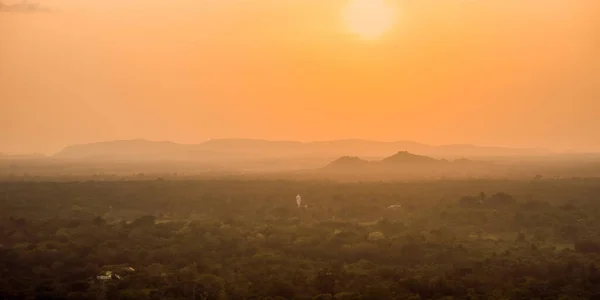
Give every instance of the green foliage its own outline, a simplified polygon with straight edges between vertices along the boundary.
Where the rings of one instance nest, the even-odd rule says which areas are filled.
[[[458,181],[345,183],[304,181],[234,180],[102,182],[22,182],[0,183],[0,194],[10,194],[10,201],[4,201],[0,210],[0,299],[320,299],[343,300],[375,299],[593,299],[599,295],[600,277],[600,205],[597,201],[600,180],[585,179],[543,180],[533,181]],[[308,208],[297,209],[294,197],[299,191]]]

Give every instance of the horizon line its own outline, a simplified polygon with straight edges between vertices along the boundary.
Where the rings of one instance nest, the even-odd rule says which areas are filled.
[[[46,156],[52,156],[70,147],[106,143],[122,142],[141,141],[155,143],[170,143],[180,145],[201,145],[211,141],[221,141],[225,140],[236,141],[252,141],[275,142],[285,142],[306,144],[330,142],[350,141],[383,143],[412,143],[425,146],[438,147],[461,146],[467,147],[490,148],[496,148],[518,150],[541,150],[550,152],[556,154],[565,154],[574,153],[579,154],[600,153],[600,151],[586,150],[579,150],[567,149],[559,150],[556,148],[537,146],[513,146],[489,145],[470,143],[462,143],[432,144],[420,142],[413,140],[383,140],[359,138],[340,138],[334,139],[312,140],[273,139],[245,137],[246,138],[236,137],[225,137],[223,138],[209,138],[195,143],[178,142],[171,140],[156,140],[145,138],[138,138],[102,140],[92,142],[68,144],[64,146],[57,151],[50,151],[46,152],[42,151],[22,152],[8,152],[0,151],[0,156],[37,156],[41,155]]]

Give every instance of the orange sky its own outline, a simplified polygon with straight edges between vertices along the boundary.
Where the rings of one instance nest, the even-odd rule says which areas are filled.
[[[0,152],[54,152],[69,144],[135,138],[195,143],[211,138],[239,137],[296,140],[359,138],[382,140],[413,140],[432,144],[471,143],[486,145],[527,146],[600,151],[600,6],[597,0],[451,0],[389,1],[397,14],[394,27],[379,39],[365,40],[349,33],[340,13],[350,0],[86,0],[48,0],[39,2],[56,10],[52,13],[0,13]]]

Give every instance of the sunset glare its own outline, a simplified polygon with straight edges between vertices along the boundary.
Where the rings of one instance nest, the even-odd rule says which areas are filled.
[[[55,153],[68,145],[101,141],[143,138],[193,144],[212,138],[248,138],[309,141],[354,138],[385,141],[410,140],[431,144],[467,144],[600,151],[600,56],[600,0],[568,0],[404,1],[390,0],[246,1],[137,0],[115,1],[40,0],[40,6],[50,11],[21,12],[20,0],[0,0],[3,4],[16,3],[20,6],[0,12],[0,153]]]
[[[379,37],[393,25],[394,20],[392,10],[385,2],[384,0],[353,0],[346,9],[345,14],[345,20],[349,29],[352,33],[356,34],[365,39],[373,39]]]

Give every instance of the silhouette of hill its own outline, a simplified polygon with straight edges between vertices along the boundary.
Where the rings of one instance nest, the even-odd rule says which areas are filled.
[[[85,158],[123,160],[138,160],[142,159],[161,160],[228,160],[239,161],[251,159],[291,159],[313,157],[331,160],[343,156],[354,156],[374,158],[382,158],[401,149],[413,153],[441,158],[455,159],[461,157],[494,157],[551,155],[552,151],[541,149],[522,149],[495,147],[482,147],[471,145],[455,145],[433,146],[409,141],[383,142],[353,139],[309,142],[285,141],[273,141],[253,139],[217,139],[198,144],[181,144],[165,141],[150,141],[141,139],[131,140],[112,141],[69,146],[53,156],[57,158],[81,159]],[[397,160],[402,158],[397,157],[389,159]]]
[[[340,157],[317,171],[317,173],[350,177],[370,176],[374,178],[377,176],[403,176],[406,178],[440,178],[444,177],[449,178],[455,178],[473,175],[477,176],[492,173],[498,170],[497,166],[490,162],[482,161],[476,161],[462,158],[451,161],[444,159],[436,159],[428,156],[415,154],[405,151],[400,151],[393,155],[379,160],[368,161],[357,157]]]
[[[346,169],[359,168],[364,167],[369,165],[370,163],[369,161],[361,159],[362,158],[351,156],[344,156],[337,159],[326,166],[326,168],[335,169],[339,169],[343,168]]]
[[[401,170],[406,168],[440,166],[448,163],[447,161],[435,159],[431,157],[414,154],[407,151],[400,151],[393,155],[380,160],[370,161],[365,160],[358,157],[353,157],[347,156],[341,157],[328,164],[324,169],[335,171],[337,170],[342,171],[342,170],[347,171],[351,169],[354,171],[362,171],[369,170],[373,171],[380,170]]]
[[[380,163],[385,164],[428,164],[441,163],[442,161],[426,156],[409,153],[408,151],[399,151],[399,152],[389,157],[387,157],[380,161]]]

